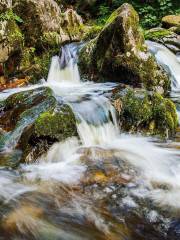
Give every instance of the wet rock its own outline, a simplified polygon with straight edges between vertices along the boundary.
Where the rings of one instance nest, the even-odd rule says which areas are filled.
[[[5,106],[1,109],[0,122],[0,127],[5,130],[9,131],[13,130],[17,123],[20,119],[22,114],[30,109],[35,106],[46,100],[48,98],[53,99],[52,93],[50,89],[48,88],[43,87],[41,88],[34,89],[32,90],[19,92],[12,95],[5,100],[3,104]]]
[[[43,215],[43,211],[41,208],[33,207],[35,206],[22,205],[21,207],[17,208],[8,215],[3,221],[2,227],[4,231],[11,232],[11,234],[14,233],[21,232],[21,234],[29,233],[30,235],[32,230],[36,230],[36,222],[40,221],[40,217],[41,219]]]
[[[2,167],[6,166],[4,167],[8,167],[12,168],[17,167],[20,161],[22,156],[22,152],[19,150],[14,150],[12,151],[7,151],[9,152],[3,151],[1,151],[0,154],[0,166]]]
[[[64,140],[69,137],[76,136],[77,134],[75,117],[71,109],[68,105],[63,105],[59,110],[57,109],[56,108],[54,112],[46,112],[41,114],[37,119],[35,123],[35,134],[39,137],[49,137],[56,140],[60,141]]]
[[[103,29],[97,37],[86,44],[80,52],[79,66],[81,71],[81,74],[96,81],[100,79],[101,80],[121,82],[130,84],[134,86],[140,86],[142,85],[148,89],[153,89],[158,86],[161,86],[166,91],[169,86],[169,81],[166,74],[157,64],[153,56],[148,52],[145,44],[143,35],[140,29],[138,15],[131,5],[127,4],[124,4],[114,12],[113,12]]]
[[[173,27],[176,26],[174,27],[179,27],[180,25],[180,15],[169,15],[162,18],[162,25],[167,28]]]
[[[0,126],[2,130],[4,130],[0,137],[0,147],[3,151],[8,148],[12,150],[17,149],[22,150],[23,154],[19,159],[18,157],[18,163],[22,158],[24,159],[26,154],[32,149],[28,146],[31,135],[32,136],[34,128],[33,127],[35,121],[41,113],[54,108],[56,104],[56,100],[52,95],[51,89],[43,87],[32,90],[16,93],[7,98],[4,102],[1,103],[0,116]],[[7,158],[8,160],[9,153],[7,153]],[[6,156],[6,153],[3,154]]]
[[[170,30],[165,29],[161,28],[154,28],[147,31],[146,30],[145,37],[146,39],[154,41],[160,43],[164,45],[168,48],[175,53],[176,53],[180,52],[180,35],[179,35],[175,33]]]
[[[7,98],[4,102],[1,103],[0,120],[0,127],[4,131],[0,138],[0,145],[2,150],[5,147],[12,149],[20,149],[23,153],[19,161],[25,161],[26,157],[28,160],[26,161],[32,161],[47,151],[47,150],[54,142],[58,141],[62,141],[69,137],[75,136],[77,135],[76,122],[75,117],[71,109],[68,105],[60,104],[54,98],[50,89],[46,87],[43,87],[35,89],[16,93]]]
[[[156,93],[149,93],[144,90],[140,89],[133,89],[129,88],[124,90],[119,93],[119,98],[116,99],[116,101],[120,101],[121,105],[120,122],[121,128],[126,131],[135,132],[139,131],[151,135],[160,135],[166,137],[170,135],[174,135],[178,124],[178,119],[175,106],[173,102],[167,98],[163,98],[160,94]],[[118,112],[119,112],[119,107],[116,105],[114,105]]]

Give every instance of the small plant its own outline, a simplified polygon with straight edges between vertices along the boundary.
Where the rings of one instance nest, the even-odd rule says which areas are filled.
[[[5,13],[1,13],[0,16],[0,21],[6,21],[10,20],[15,21],[18,23],[23,23],[23,20],[17,15],[11,10],[13,9],[11,9],[7,10]]]

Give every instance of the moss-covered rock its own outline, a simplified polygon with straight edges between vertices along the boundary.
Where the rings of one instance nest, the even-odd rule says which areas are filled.
[[[31,47],[27,48],[24,48],[22,52],[21,59],[17,68],[15,72],[13,73],[19,78],[21,78],[25,76],[28,76],[29,80],[29,82],[33,83],[37,83],[40,79],[47,79],[48,74],[52,56],[55,55],[57,55],[59,52],[59,47],[56,47],[48,49],[45,51],[38,53],[35,48]]]
[[[164,16],[162,19],[162,25],[167,28],[174,27],[174,26],[176,27],[180,27],[180,15],[167,15],[169,16]]]
[[[137,13],[131,5],[127,4],[124,4],[114,12],[107,21],[107,22],[100,34],[96,38],[92,40],[83,47],[80,53],[79,65],[82,75],[87,74],[90,79],[97,80],[97,79],[127,83],[136,86],[140,86],[142,85],[151,90],[159,86],[163,87],[165,92],[169,86],[169,78],[157,64],[154,58],[147,50],[142,32],[139,25],[139,18]]]
[[[103,27],[100,25],[98,25],[94,24],[94,25],[87,27],[86,26],[86,30],[83,38],[84,41],[90,40],[96,37],[97,37],[97,36],[101,31]]]
[[[7,98],[2,104],[3,106],[1,107],[0,126],[1,128],[7,131],[10,131],[14,129],[17,124],[18,121],[22,118],[22,114],[30,109],[35,106],[36,106],[44,101],[48,99],[50,100],[53,99],[52,93],[51,89],[42,87],[42,88],[33,89],[33,90],[16,93]],[[55,98],[54,101],[55,103]]]
[[[68,105],[64,105],[56,112],[57,111],[51,112],[45,112],[40,115],[37,119],[35,123],[35,134],[39,137],[49,137],[56,140],[61,141],[69,137],[76,136],[77,134],[75,117],[71,109]]]
[[[173,33],[173,32],[167,29],[161,28],[153,28],[149,30],[146,30],[144,36],[145,34],[145,39],[152,40],[157,41],[155,40],[162,39],[163,37],[167,37],[172,35]]]
[[[47,151],[48,148],[55,142],[64,140],[69,137],[76,136],[77,134],[76,124],[76,120],[70,106],[57,102],[53,95],[52,90],[46,87],[39,87],[41,88],[34,89],[27,91],[16,93],[12,95],[5,100],[0,103],[0,126],[1,130],[0,139],[0,149],[4,149],[4,145],[5,146],[13,150],[17,149],[21,151],[22,155],[18,155],[18,161],[25,161],[29,155],[35,159]],[[7,159],[8,159],[15,155],[7,155]]]
[[[159,28],[155,28],[145,31],[145,38],[148,40],[154,41],[160,43],[164,45],[168,48],[175,53],[180,52],[180,36],[169,29]]]
[[[127,88],[119,93],[118,98],[121,103],[120,120],[122,129],[126,131],[135,132],[139,131],[151,135],[160,135],[163,137],[171,136],[175,134],[176,129],[178,125],[178,120],[175,106],[171,100],[166,98],[163,98],[160,94],[156,93],[152,93],[141,89],[137,89]],[[117,109],[119,113],[119,110],[115,104],[116,109]]]
[[[38,0],[40,1],[32,0],[16,0],[16,4],[15,4],[13,9],[17,15],[23,19],[23,24],[20,25],[21,29],[24,33],[25,37],[25,42],[26,46],[30,47],[34,46],[35,47],[41,48],[45,46],[50,46],[59,45],[66,41],[79,40],[81,39],[81,34],[82,18],[72,9],[67,9],[64,13],[58,4],[53,0]]]

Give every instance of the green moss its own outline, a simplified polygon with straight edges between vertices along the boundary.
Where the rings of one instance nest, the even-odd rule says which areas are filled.
[[[106,23],[107,24],[109,24],[113,22],[118,15],[119,13],[118,9],[114,11],[107,20]]]
[[[59,33],[58,33],[54,31],[55,32],[47,32],[43,33],[43,36],[41,36],[41,40],[43,45],[46,46],[50,46],[54,47],[55,46],[59,46],[61,42],[60,36]]]
[[[122,118],[122,124],[123,128],[127,131],[142,131],[149,134],[154,135],[160,135],[164,137],[168,134],[169,135],[173,135],[178,125],[178,120],[175,106],[173,102],[169,99],[164,98],[158,93],[151,94],[143,90],[136,91],[132,89],[128,89],[122,94],[121,99],[123,104],[123,108],[121,116]]]
[[[130,89],[129,89],[122,99],[123,103],[123,117],[125,120],[125,127],[126,129],[135,128],[137,129],[140,126],[147,127],[149,124],[151,119],[152,111],[152,107],[150,101],[149,102],[148,96],[146,92],[142,93],[139,95],[134,91]]]
[[[52,91],[50,88],[46,87],[41,87],[43,88],[39,88],[27,91],[23,91],[18,93],[16,93],[12,95],[5,100],[5,103],[6,109],[11,109],[16,108],[23,105],[27,107],[28,108],[33,105],[36,104],[46,98],[50,96],[52,96]]]
[[[176,111],[176,108],[173,102],[169,99],[163,98],[160,94],[156,93],[154,93],[151,100],[152,101],[153,111],[153,116],[152,116],[155,122],[156,126],[156,131],[161,134],[164,135],[167,133],[170,135],[174,134],[178,124],[178,119]]]
[[[141,27],[139,25],[139,19],[137,13],[130,4],[124,4],[114,12],[109,19],[102,30],[97,36],[97,37],[86,44],[80,52],[79,59],[81,73],[88,76],[88,78],[97,81],[114,81],[123,83],[138,87],[142,86],[149,90],[154,90],[158,87],[161,87],[164,91],[166,93],[170,85],[168,76],[159,67],[154,57],[149,54],[147,50],[147,46],[145,45],[144,38]]]
[[[73,136],[77,135],[76,124],[75,118],[73,113],[71,109],[68,105],[64,105],[60,110],[59,112],[46,112],[40,115],[40,117],[36,120],[35,125],[35,132],[38,137],[43,136],[50,137],[54,139],[56,139],[60,141]]]
[[[84,41],[89,40],[94,38],[99,34],[103,27],[100,25],[96,25],[96,24],[87,28],[89,29],[84,32],[86,32],[83,38]]]
[[[166,36],[172,35],[172,32],[166,29],[150,29],[152,30],[148,30],[144,32],[145,39],[153,40],[157,40],[162,38],[164,37],[168,37]]]

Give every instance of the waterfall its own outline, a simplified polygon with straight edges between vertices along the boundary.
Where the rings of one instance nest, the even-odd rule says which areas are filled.
[[[148,230],[150,225],[156,224],[160,232],[166,232],[169,227],[170,218],[166,218],[166,209],[173,209],[175,213],[180,207],[180,171],[179,152],[174,149],[163,147],[153,139],[135,135],[120,133],[116,113],[110,99],[112,91],[116,85],[115,83],[97,83],[80,81],[77,63],[77,48],[74,43],[62,47],[60,56],[53,56],[47,81],[43,86],[49,86],[54,92],[55,97],[71,107],[76,118],[77,131],[79,136],[68,138],[63,141],[54,143],[46,154],[42,155],[36,162],[30,162],[22,164],[13,171],[0,168],[0,201],[7,204],[2,205],[5,210],[2,225],[6,227],[5,234],[10,229],[15,229],[11,235],[25,239],[27,235],[31,239],[121,239],[121,231],[127,225],[127,229],[122,239],[140,239],[137,237],[133,238],[127,236],[128,224],[125,222],[130,220],[130,233],[133,228],[141,233],[141,229],[145,227],[146,233],[150,231],[152,237],[147,239],[154,239],[152,228]],[[162,46],[151,42],[147,42],[151,51],[155,54],[159,62],[170,73],[173,87],[177,89],[180,85],[178,63],[174,54]],[[8,146],[12,146],[28,123],[33,123],[32,117],[36,118],[40,111],[44,112],[47,108],[45,100],[42,106],[33,108],[29,119],[20,119],[18,127],[12,134],[12,138],[9,139]],[[11,94],[7,92],[3,94],[3,99]],[[161,222],[163,226],[163,231],[160,226]]]
[[[147,44],[150,51],[155,57],[160,65],[167,71],[170,76],[171,80],[172,90],[176,91],[180,90],[180,65],[179,58],[167,48],[161,44],[147,40],[146,43]]]
[[[77,49],[76,45],[72,44],[70,44],[61,47],[61,55],[60,57],[58,56],[57,55],[52,57],[51,64],[48,76],[47,82],[50,84],[68,83],[72,83],[76,84],[80,82],[80,78],[77,64],[76,59],[76,55]]]

